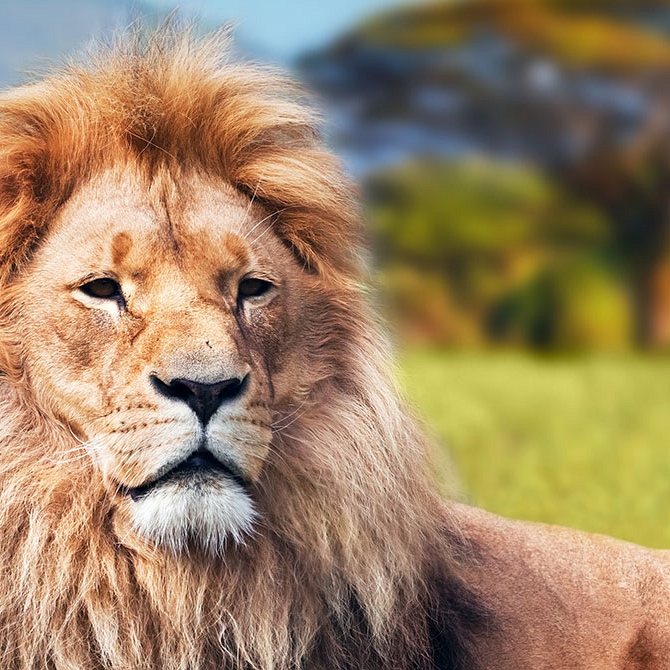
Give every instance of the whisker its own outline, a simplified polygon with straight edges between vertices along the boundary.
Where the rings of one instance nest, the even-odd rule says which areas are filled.
[[[272,230],[272,226],[270,224],[265,230],[252,241],[249,243],[251,247],[252,246],[258,242],[266,233]]]
[[[156,134],[156,130],[154,129],[152,136],[149,138],[144,137],[136,133],[129,129],[127,129],[128,134],[137,139],[141,141],[145,142],[145,146],[141,149],[139,153],[140,155],[145,151],[151,146],[160,151],[161,151],[171,158],[176,160],[176,157],[164,148],[157,144],[153,142],[153,138],[154,138]]]
[[[276,434],[283,433],[285,430],[305,415],[307,410],[305,410],[296,416],[290,421],[286,424],[278,427],[272,431]]]
[[[292,411],[280,417],[275,421],[273,421],[271,425],[274,427],[293,416],[303,408],[307,402],[307,399],[305,399]]]
[[[262,224],[269,219],[285,211],[288,207],[285,207],[275,211],[263,218],[259,221],[249,230],[243,235],[243,239],[247,240],[251,234],[255,230]],[[268,230],[272,228],[270,224],[267,229],[260,234],[264,234]],[[256,238],[255,242],[259,238]]]
[[[259,177],[255,188],[251,198],[247,206],[244,216],[242,220],[238,226],[236,232],[239,234],[247,220],[249,212],[253,204],[255,199],[261,182],[264,176],[263,172]]]
[[[80,443],[76,446],[69,449],[62,450],[57,454],[46,456],[46,461],[55,464],[63,464],[80,461],[91,457],[91,453],[99,450],[102,446],[97,438],[85,442],[76,436],[70,428],[71,434],[76,441]],[[71,454],[78,454],[74,456],[68,456]]]
[[[60,465],[84,460],[91,455],[85,452],[78,456],[67,458],[56,458],[48,457],[45,459],[48,463]]]
[[[61,454],[66,455],[73,453],[80,452],[80,453],[85,451],[86,449],[86,443],[83,443],[69,449],[65,449],[58,452]]]

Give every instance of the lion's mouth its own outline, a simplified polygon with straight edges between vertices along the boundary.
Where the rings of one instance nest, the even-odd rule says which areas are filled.
[[[159,477],[137,487],[121,487],[120,492],[131,497],[135,502],[145,496],[152,490],[166,483],[203,484],[212,479],[219,479],[223,475],[234,482],[243,489],[247,489],[248,483],[234,463],[220,461],[207,450],[198,450],[181,462]]]

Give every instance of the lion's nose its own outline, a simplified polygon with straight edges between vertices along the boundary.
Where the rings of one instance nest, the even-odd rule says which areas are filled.
[[[236,377],[213,383],[204,383],[182,378],[175,378],[166,383],[153,374],[152,381],[155,388],[164,396],[186,402],[205,426],[223,402],[237,398],[243,393],[247,385],[248,375],[243,378]]]

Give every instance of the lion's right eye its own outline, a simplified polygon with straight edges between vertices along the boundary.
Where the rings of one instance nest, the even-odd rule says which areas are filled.
[[[238,299],[255,298],[263,296],[272,289],[273,285],[269,282],[260,278],[248,277],[241,281],[238,287]]]
[[[88,282],[80,286],[79,290],[85,294],[92,297],[104,299],[122,299],[122,294],[120,285],[115,280],[108,278],[100,278]]]

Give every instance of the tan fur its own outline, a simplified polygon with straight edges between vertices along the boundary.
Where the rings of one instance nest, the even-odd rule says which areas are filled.
[[[10,669],[271,669],[605,667],[664,667],[666,578],[652,554],[623,545],[516,525],[440,500],[424,471],[424,443],[390,383],[384,345],[366,308],[359,258],[359,222],[351,189],[333,159],[322,147],[297,89],[273,72],[229,62],[222,35],[199,40],[168,27],[148,37],[138,34],[38,83],[14,90],[0,101],[0,617],[0,667]],[[165,394],[155,380],[196,379],[202,382],[245,377],[243,389],[201,425],[183,401]],[[201,442],[238,475],[152,486],[147,497],[130,497],[187,457]],[[81,288],[103,273],[119,282],[124,300],[92,297]],[[239,292],[246,277],[262,277],[275,287],[264,295],[242,300]]]

